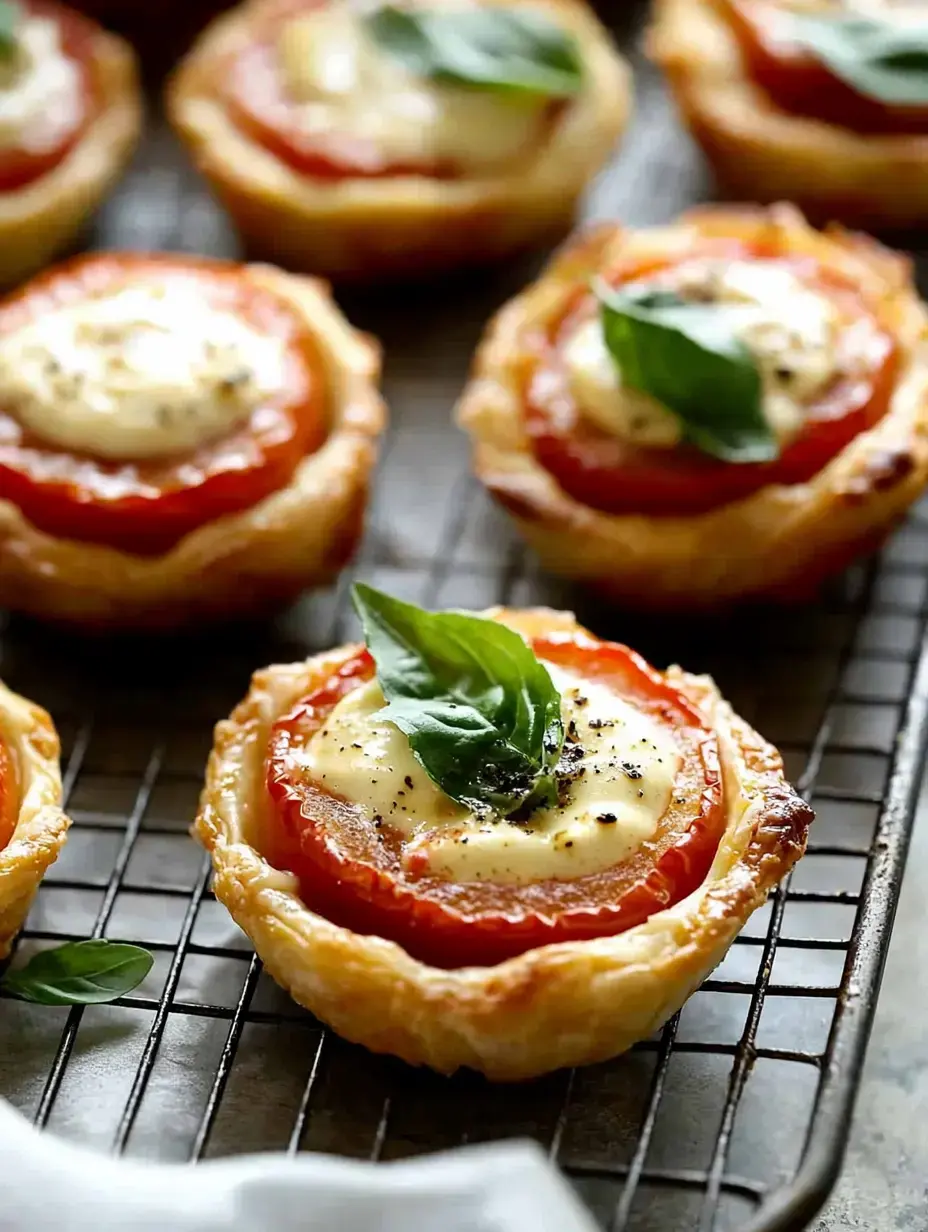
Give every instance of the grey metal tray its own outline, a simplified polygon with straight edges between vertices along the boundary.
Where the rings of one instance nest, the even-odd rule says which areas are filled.
[[[817,606],[790,613],[751,612],[751,651],[739,647],[742,621],[643,621],[547,581],[468,475],[467,446],[448,419],[485,318],[532,272],[530,262],[500,272],[342,298],[353,320],[385,342],[387,395],[394,414],[363,550],[352,571],[419,602],[480,607],[500,600],[571,605],[597,632],[633,643],[659,664],[674,659],[713,673],[736,707],[784,750],[789,771],[819,812],[807,857],[740,937],[722,966],[660,1034],[614,1062],[513,1088],[492,1086],[469,1074],[446,1080],[368,1054],[325,1031],[264,976],[246,941],[212,897],[203,854],[187,836],[213,724],[242,695],[252,669],[269,661],[296,658],[352,633],[345,598],[350,574],[332,591],[308,597],[273,626],[135,647],[116,640],[89,644],[12,619],[2,632],[0,671],[10,684],[49,707],[63,734],[69,807],[75,822],[65,853],[46,880],[21,941],[19,956],[52,941],[96,935],[139,941],[157,953],[155,968],[136,993],[109,1007],[69,1010],[0,1003],[0,1091],[43,1127],[104,1150],[175,1161],[263,1149],[330,1151],[354,1157],[392,1159],[460,1143],[525,1134],[540,1140],[573,1179],[605,1228],[653,1232],[802,1228],[824,1200],[840,1164],[904,864],[926,738],[928,666],[922,650],[928,617],[928,515],[916,513],[878,560],[852,570]],[[97,244],[235,255],[234,237],[156,117],[134,168],[99,219]],[[618,158],[590,195],[588,215],[657,223],[707,194],[699,157],[680,131],[656,75],[636,58],[639,114]],[[631,51],[642,6],[623,9],[620,40]]]

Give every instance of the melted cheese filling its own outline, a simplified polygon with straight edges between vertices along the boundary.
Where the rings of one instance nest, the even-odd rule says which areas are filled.
[[[16,146],[37,154],[55,149],[70,132],[74,116],[81,109],[81,77],[79,68],[62,50],[59,24],[51,18],[29,17],[17,23],[15,32],[16,50],[7,58],[0,60],[0,150]]]
[[[192,285],[153,283],[129,287],[44,313],[34,321],[0,340],[0,400],[30,432],[61,448],[115,460],[143,459],[188,451],[225,434],[252,415],[265,399],[283,389],[286,377],[286,348],[282,340],[259,333],[233,313],[212,309]]]
[[[546,101],[498,92],[457,88],[412,75],[397,59],[377,47],[365,32],[359,12],[332,5],[301,16],[286,24],[279,38],[278,55],[287,91],[296,106],[298,127],[307,135],[370,143],[387,163],[421,165],[448,163],[477,170],[492,167],[523,154],[536,138]]]
[[[801,430],[805,420],[804,406],[824,390],[843,369],[841,319],[831,299],[807,287],[792,271],[773,263],[693,261],[673,270],[673,288],[685,299],[704,299],[729,305],[733,330],[755,358],[762,378],[764,415],[783,447]],[[671,411],[646,394],[623,388],[621,371],[608,350],[598,314],[579,325],[563,346],[562,355],[573,397],[583,416],[608,432],[643,447],[675,447],[683,436],[680,421]]]
[[[524,823],[480,819],[440,791],[415,758],[406,737],[392,724],[377,717],[386,703],[376,680],[359,688],[340,701],[301,755],[301,767],[315,782],[355,804],[371,822],[395,827],[407,836],[406,858],[427,859],[429,872],[460,882],[487,880],[520,884],[550,878],[568,879],[606,869],[625,860],[654,836],[669,802],[681,758],[671,733],[600,684],[590,683],[551,665],[547,668],[561,693],[564,724],[575,723],[576,739],[584,751],[582,774],[572,780],[562,804],[537,811]]]

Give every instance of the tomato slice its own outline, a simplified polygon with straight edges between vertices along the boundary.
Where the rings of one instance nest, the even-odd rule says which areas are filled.
[[[207,306],[237,313],[257,330],[282,338],[287,352],[287,386],[281,394],[257,407],[247,421],[229,435],[181,456],[138,462],[118,462],[60,450],[25,430],[15,417],[15,407],[0,407],[0,498],[14,503],[34,526],[55,536],[107,545],[141,555],[163,553],[194,529],[221,516],[245,509],[287,484],[300,460],[319,446],[324,438],[324,396],[314,341],[294,308],[272,292],[251,282],[233,265],[193,258],[107,254],[80,258],[45,274],[0,304],[0,335],[19,328],[42,313],[146,279],[163,285],[177,279],[195,285]]]
[[[15,762],[6,742],[0,737],[0,852],[6,847],[10,840],[17,824],[19,813],[19,788]]]
[[[455,179],[463,172],[454,161],[395,162],[385,155],[376,141],[332,132],[310,132],[301,124],[298,105],[290,98],[278,62],[276,41],[284,24],[298,15],[320,7],[323,0],[278,0],[255,26],[254,40],[230,57],[223,94],[231,116],[240,129],[300,175],[323,179],[419,176],[440,179]],[[551,122],[564,104],[554,100],[543,113],[542,125]]]
[[[458,883],[403,866],[404,836],[385,821],[374,825],[350,802],[334,796],[300,769],[300,751],[321,727],[339,700],[372,677],[375,666],[365,650],[352,654],[328,680],[273,726],[268,747],[265,775],[277,822],[267,856],[299,877],[303,899],[310,908],[355,931],[393,939],[414,956],[437,966],[490,965],[543,944],[613,935],[634,926],[690,893],[705,878],[724,828],[723,792],[716,735],[686,698],[629,648],[577,634],[542,637],[532,644],[541,659],[606,686],[672,731],[682,759],[668,806],[653,837],[625,862],[603,871],[566,880],[548,879],[521,886],[483,881]]]
[[[578,323],[597,309],[593,296],[582,291],[546,337],[538,338],[525,383],[525,423],[536,457],[567,493],[589,508],[612,514],[677,515],[705,512],[746,497],[768,484],[797,484],[809,481],[861,432],[875,425],[888,410],[898,367],[897,345],[855,288],[809,258],[798,259],[757,246],[727,244],[725,257],[753,258],[787,265],[808,285],[833,299],[854,335],[854,353],[859,365],[855,374],[838,379],[807,407],[806,424],[774,463],[724,463],[685,445],[674,449],[651,449],[633,445],[585,420],[573,397],[559,348]],[[644,277],[697,257],[720,254],[718,246],[690,251],[674,260],[624,266],[606,278],[615,286]]]
[[[826,65],[790,38],[790,10],[778,0],[727,0],[727,12],[747,63],[749,75],[781,110],[820,120],[863,134],[928,133],[928,107],[891,106],[863,95],[834,75]]]
[[[99,105],[99,92],[94,70],[93,43],[99,28],[84,16],[51,0],[21,0],[25,15],[46,18],[55,21],[59,28],[62,52],[75,64],[80,77],[79,106],[60,117],[54,141],[37,146],[24,132],[21,143],[8,146],[0,152],[0,193],[24,187],[56,167],[83,136]]]

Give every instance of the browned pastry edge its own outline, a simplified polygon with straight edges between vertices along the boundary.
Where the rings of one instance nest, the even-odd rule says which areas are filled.
[[[90,629],[166,629],[188,622],[260,614],[294,597],[302,588],[330,582],[350,557],[362,530],[369,485],[387,412],[377,389],[381,356],[376,341],[352,328],[337,308],[326,283],[264,266],[242,266],[242,275],[286,299],[298,312],[314,338],[327,387],[330,432],[320,448],[302,460],[287,485],[246,510],[208,522],[187,535],[167,553],[153,557],[138,556],[109,547],[58,538],[35,528],[12,503],[0,501],[0,603],[14,610]]]
[[[578,40],[587,70],[587,82],[532,163],[494,177],[448,180],[411,176],[325,181],[300,175],[242,132],[230,119],[218,87],[227,57],[248,41],[269,0],[249,0],[210,25],[178,69],[168,87],[166,99],[170,119],[254,253],[292,268],[360,281],[395,275],[420,276],[460,264],[490,260],[558,238],[569,228],[578,197],[605,160],[626,124],[631,106],[630,72],[584,0],[543,0]]]
[[[909,262],[868,238],[834,228],[815,232],[795,209],[781,205],[768,208],[706,207],[687,212],[675,225],[638,231],[604,223],[572,237],[534,284],[504,306],[487,328],[456,414],[473,441],[475,471],[487,488],[507,509],[549,570],[586,583],[623,602],[646,608],[713,608],[746,598],[803,599],[857,554],[879,543],[923,490],[928,479],[928,315],[913,286]],[[593,274],[619,259],[684,252],[696,240],[711,236],[785,239],[791,252],[807,253],[860,285],[900,344],[900,370],[888,412],[874,428],[862,433],[806,484],[765,486],[747,498],[705,513],[686,516],[611,515],[587,507],[566,493],[535,457],[524,423],[522,369],[527,337],[557,318],[569,296]]]
[[[15,694],[0,683],[0,734],[16,766],[20,798],[18,823],[8,844],[0,850],[0,960],[7,955],[13,939],[23,923],[46,870],[57,858],[64,843],[70,822],[62,810],[62,788],[59,764],[59,742],[52,720],[43,709]]]
[[[648,40],[649,54],[664,70],[685,121],[711,163],[721,184],[736,198],[760,202],[793,201],[819,223],[837,218],[848,224],[877,230],[918,226],[928,218],[928,136],[859,134],[824,121],[779,110],[748,74],[736,34],[724,12],[723,0],[655,0]]]
[[[348,646],[293,665],[270,667],[255,674],[248,695],[227,720],[219,722],[194,832],[211,854],[217,895],[250,938],[269,972],[298,1001],[352,1042],[448,1073],[467,1065],[497,1080],[522,1080],[560,1067],[605,1060],[648,1036],[676,1011],[721,959],[747,919],[802,853],[812,812],[785,782],[779,754],[729,709],[711,680],[671,668],[666,677],[689,697],[719,734],[727,805],[727,826],[706,882],[681,902],[617,937],[544,946],[492,967],[442,970],[419,963],[394,942],[354,933],[311,911],[300,899],[295,877],[272,867],[260,855],[270,811],[262,774],[270,725],[300,697],[318,685],[356,648]],[[491,613],[528,636],[579,628],[571,614],[539,609]]]

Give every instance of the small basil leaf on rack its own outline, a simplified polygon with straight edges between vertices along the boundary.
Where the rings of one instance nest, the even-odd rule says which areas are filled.
[[[0,982],[0,987],[18,999],[48,1005],[95,1004],[109,1002],[130,991],[140,984],[152,967],[153,957],[146,949],[133,945],[93,939],[63,944],[56,948],[40,952],[21,968],[7,972]]]
[[[623,384],[652,396],[680,418],[684,439],[705,453],[730,463],[767,462],[778,457],[778,443],[763,414],[761,377],[753,357],[733,331],[731,311],[724,305],[684,300],[672,291],[643,287],[621,291],[598,283],[593,287],[601,306],[601,321],[607,348],[618,366]]]
[[[458,9],[399,8],[388,4],[367,15],[364,22],[373,41],[416,75],[450,83],[484,89],[566,97],[578,93],[582,83],[582,63],[574,38],[538,13],[495,6]]]
[[[9,60],[17,51],[17,28],[19,24],[21,13],[18,5],[7,0],[0,0],[0,60]]]
[[[475,811],[506,816],[519,809],[557,802],[557,785],[553,774],[564,740],[559,694],[546,668],[518,634],[498,622],[462,612],[429,612],[359,583],[353,589],[353,598],[388,706],[381,715],[399,727],[427,774],[447,795]]]
[[[928,19],[920,26],[902,25],[870,18],[838,15],[829,17],[797,13],[792,16],[790,28],[793,39],[812,54],[843,82],[865,97],[893,106],[928,105]]]

